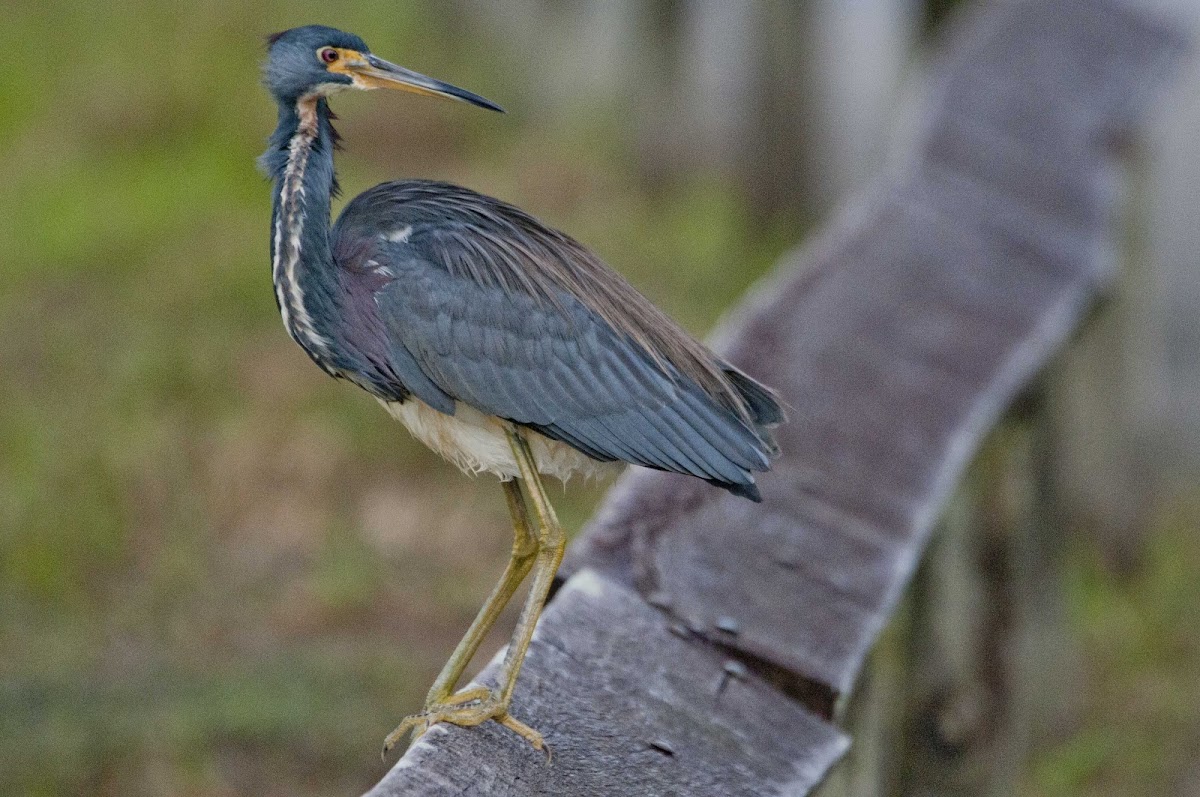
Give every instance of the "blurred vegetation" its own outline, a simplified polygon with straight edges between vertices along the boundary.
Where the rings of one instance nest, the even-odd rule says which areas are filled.
[[[615,103],[544,117],[529,111],[539,86],[506,82],[512,55],[437,2],[360,2],[329,16],[327,3],[115,2],[94,6],[57,2],[5,7],[6,36],[33,56],[0,73],[0,162],[7,190],[0,194],[0,365],[0,794],[331,794],[365,789],[384,772],[375,751],[399,717],[413,710],[501,568],[509,542],[503,503],[491,480],[468,480],[415,444],[365,394],[325,378],[284,335],[273,303],[267,259],[269,191],[252,164],[274,124],[274,108],[257,83],[264,33],[318,21],[359,32],[385,57],[476,90],[509,108],[506,118],[403,96],[340,96],[343,185],[350,196],[380,180],[409,174],[453,180],[518,203],[593,247],[689,328],[702,332],[800,233],[780,222],[750,225],[745,204],[720,175],[705,175],[651,191],[635,169],[626,110]],[[1094,714],[1079,737],[1040,759],[1031,777],[1049,793],[1124,793],[1113,766],[1156,767],[1162,777],[1173,762],[1150,734],[1142,747],[1116,749],[1104,730],[1119,720],[1172,733],[1196,727],[1195,707],[1170,701],[1200,660],[1184,615],[1197,574],[1193,516],[1172,523],[1136,582],[1112,582],[1082,556],[1073,596],[1099,672]],[[576,485],[557,499],[569,529],[584,521],[600,488]]]
[[[1200,779],[1200,638],[1196,619],[1200,614],[1200,547],[1196,534],[1200,524],[1200,493],[1166,500],[1147,539],[1137,567],[1124,574],[1114,574],[1095,549],[1076,541],[1068,591],[1069,606],[1084,653],[1084,703],[1078,725],[1069,736],[1038,754],[1031,765],[1028,794],[1069,795],[1194,794]]]

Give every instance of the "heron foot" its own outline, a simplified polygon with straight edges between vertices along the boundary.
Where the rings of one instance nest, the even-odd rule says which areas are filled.
[[[464,727],[477,726],[490,719],[494,720],[525,739],[537,750],[544,750],[549,758],[550,753],[541,734],[532,728],[509,715],[507,702],[501,700],[498,694],[483,686],[465,688],[441,700],[428,704],[422,712],[404,718],[398,726],[385,739],[383,749],[384,756],[411,731],[414,742],[436,723],[446,722]]]

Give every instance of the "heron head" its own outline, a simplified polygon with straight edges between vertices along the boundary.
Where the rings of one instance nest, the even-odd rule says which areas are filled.
[[[292,29],[271,36],[265,71],[265,83],[278,102],[292,104],[302,97],[324,96],[347,89],[393,89],[463,101],[491,110],[503,111],[498,105],[476,94],[396,65],[371,54],[365,42],[357,36],[330,27],[312,25]]]

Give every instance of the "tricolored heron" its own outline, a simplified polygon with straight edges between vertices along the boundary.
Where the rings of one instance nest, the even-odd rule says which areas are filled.
[[[342,90],[387,88],[451,98],[496,111],[501,108],[480,96],[381,60],[356,36],[323,26],[306,26],[271,37],[264,81],[278,104],[278,125],[259,164],[273,181],[271,256],[276,301],[290,337],[329,375],[350,380],[377,398],[415,437],[465,471],[494,473],[502,483],[514,526],[513,552],[504,573],[430,690],[423,711],[407,718],[385,739],[385,753],[410,730],[418,735],[435,722],[474,726],[493,718],[541,749],[543,736],[508,713],[514,685],[564,549],[565,537],[543,488],[541,475],[566,478],[625,463],[696,476],[739,496],[761,501],[753,473],[767,470],[775,448],[768,427],[783,421],[776,395],[698,343],[582,245],[511,205],[460,187],[421,179],[381,183],[350,201],[331,228],[329,207],[337,189],[333,157],[337,140],[327,97]],[[532,570],[532,585],[500,667],[497,689],[477,687],[453,691],[465,668],[507,601]]]

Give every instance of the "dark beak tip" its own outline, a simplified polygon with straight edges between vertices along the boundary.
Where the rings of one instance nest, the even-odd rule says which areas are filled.
[[[477,107],[503,114],[507,113],[504,108],[493,102],[479,95],[473,93],[460,90],[462,92],[457,97]]]

